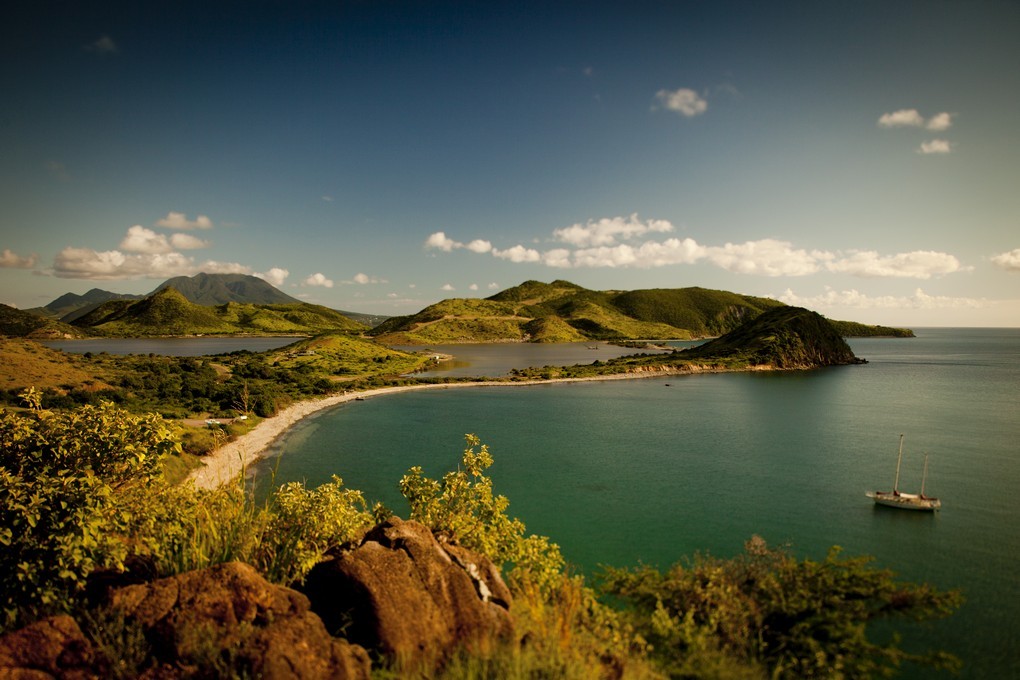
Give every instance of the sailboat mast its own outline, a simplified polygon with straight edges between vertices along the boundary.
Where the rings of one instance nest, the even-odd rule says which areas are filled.
[[[928,454],[925,454],[923,471],[921,489],[920,494],[922,498],[924,498],[925,490],[925,485],[928,466]]]
[[[893,489],[894,493],[898,491],[898,483],[900,474],[900,470],[902,458],[902,453],[904,433],[903,435],[901,432],[899,444],[899,449],[896,469],[895,478]]]

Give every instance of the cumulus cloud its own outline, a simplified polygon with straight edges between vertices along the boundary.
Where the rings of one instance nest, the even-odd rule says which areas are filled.
[[[946,112],[942,112],[932,117],[926,124],[927,129],[934,131],[943,131],[949,129],[952,124],[952,114]]]
[[[451,284],[447,283],[442,286],[441,286],[440,290],[448,292],[456,290],[455,289]]]
[[[658,91],[655,96],[660,105],[667,110],[676,112],[686,117],[693,117],[703,113],[707,110],[708,105],[706,100],[693,90],[685,88],[681,88],[673,91],[664,89]]]
[[[20,256],[9,249],[4,248],[0,256],[0,267],[5,268],[30,269],[34,267],[38,260],[38,256],[33,254],[26,257]]]
[[[351,281],[347,281],[343,283],[351,283],[360,285],[375,284],[383,284],[388,282],[387,280],[358,272]]]
[[[178,230],[193,230],[197,229],[204,230],[211,229],[213,225],[212,221],[206,215],[198,215],[195,220],[188,220],[184,213],[170,211],[166,216],[156,222],[157,226]]]
[[[932,277],[966,270],[955,256],[946,253],[931,251],[916,251],[888,256],[882,256],[874,251],[857,251],[847,256],[830,262],[827,266],[830,271],[849,274],[865,278],[907,278],[928,279]]]
[[[487,286],[489,290],[495,290],[500,288],[499,284],[495,282],[490,282]]]
[[[334,286],[334,281],[322,274],[317,272],[307,277],[303,283],[307,286],[331,288]]]
[[[590,220],[584,224],[576,223],[568,227],[554,230],[553,236],[558,241],[579,247],[615,245],[618,241],[639,237],[651,232],[663,233],[672,232],[675,227],[667,220],[649,220],[642,222],[636,212],[628,217],[603,218],[598,220]]]
[[[866,278],[882,277],[923,279],[969,270],[950,254],[932,251],[917,251],[888,255],[866,250],[837,252],[799,248],[786,241],[769,238],[717,246],[701,244],[691,238],[668,237],[662,240],[646,237],[673,232],[673,225],[665,220],[639,220],[636,214],[626,218],[618,217],[593,220],[554,230],[551,239],[567,246],[541,250],[519,244],[504,249],[493,247],[485,240],[487,247],[473,250],[515,263],[538,263],[554,268],[654,268],[676,265],[707,263],[734,273],[771,277],[800,277],[827,271]],[[434,247],[448,252],[466,247],[437,231],[426,241]]]
[[[827,287],[824,293],[814,296],[799,296],[790,289],[774,298],[787,304],[815,309],[842,308],[875,309],[915,309],[980,308],[988,306],[987,300],[961,297],[934,296],[928,295],[920,288],[915,289],[914,294],[909,296],[869,296],[854,289],[838,291]]]
[[[157,233],[138,224],[129,228],[119,247],[123,250],[130,252],[154,254],[171,253],[174,249],[170,244],[166,236]]]
[[[209,247],[209,242],[198,238],[192,235],[183,233],[175,233],[170,236],[169,242],[172,247],[179,250],[193,250],[205,248]]]
[[[492,245],[488,240],[476,239],[467,244],[465,247],[473,252],[482,254],[490,252],[492,249]]]
[[[1011,272],[1020,272],[1020,247],[1011,251],[992,256],[991,260],[995,265]],[[9,251],[4,250],[5,257]]]
[[[461,248],[463,245],[447,237],[443,231],[432,233],[426,240],[425,247],[441,250],[445,252],[450,252],[455,248]]]
[[[896,127],[911,126],[920,127],[925,124],[924,119],[916,109],[902,109],[891,113],[885,113],[878,119],[878,124],[883,127]]]
[[[773,277],[780,276],[802,276],[816,273],[820,268],[820,263],[830,257],[829,253],[817,251],[811,252],[801,249],[796,249],[788,242],[771,239],[756,240],[738,244],[727,243],[723,246],[706,248],[704,256],[716,266],[735,273]]]
[[[263,273],[255,273],[254,276],[262,279],[274,286],[281,286],[288,277],[290,272],[286,269],[274,267]]]
[[[212,261],[196,264],[193,259],[177,252],[156,253],[152,252],[124,253],[119,250],[99,251],[89,248],[67,247],[60,251],[54,259],[54,275],[60,278],[99,280],[109,280],[143,278],[157,279],[183,275],[189,276],[199,272],[214,273],[249,273],[250,269],[238,263]]]
[[[951,145],[948,141],[940,139],[934,139],[922,143],[918,149],[918,152],[922,154],[947,154],[951,152]]]
[[[474,283],[473,283],[469,285],[468,289],[472,291],[477,291],[480,289],[479,288],[478,284]]]
[[[538,262],[542,260],[541,255],[537,250],[525,247],[521,245],[517,245],[510,248],[503,250],[492,249],[492,253],[495,257],[517,263],[532,262]]]

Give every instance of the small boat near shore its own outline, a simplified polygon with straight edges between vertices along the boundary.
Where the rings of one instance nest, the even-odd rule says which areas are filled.
[[[866,496],[873,499],[876,504],[886,506],[910,510],[931,511],[938,511],[942,504],[939,498],[925,495],[925,487],[928,464],[927,453],[925,457],[920,493],[916,494],[901,492],[898,488],[902,460],[904,435],[900,434],[900,438],[895,477],[893,491],[867,491]]]

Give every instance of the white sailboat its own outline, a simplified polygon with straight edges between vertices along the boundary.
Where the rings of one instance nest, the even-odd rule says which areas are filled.
[[[927,453],[925,457],[920,494],[912,494],[899,491],[898,487],[902,458],[904,434],[900,434],[900,439],[895,478],[892,491],[868,491],[865,496],[873,499],[876,504],[893,507],[912,510],[933,511],[939,510],[942,504],[939,498],[925,496],[925,485],[927,473],[928,461]]]

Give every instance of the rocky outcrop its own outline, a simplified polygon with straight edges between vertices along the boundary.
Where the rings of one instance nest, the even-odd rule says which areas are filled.
[[[24,680],[47,680],[51,678],[64,678],[71,680],[99,677],[96,667],[96,654],[73,618],[65,615],[39,621],[24,628],[0,637],[0,678]]]
[[[344,546],[310,572],[301,592],[268,583],[249,565],[235,562],[142,583],[126,584],[146,570],[116,576],[97,574],[93,584],[98,602],[92,616],[113,622],[102,635],[136,640],[132,649],[116,649],[117,641],[95,644],[96,624],[83,630],[70,616],[53,617],[0,637],[0,678],[43,680],[51,678],[82,679],[116,676],[158,679],[236,675],[265,678],[329,679],[369,678],[371,666],[367,648],[394,663],[425,667],[443,662],[457,648],[484,653],[490,646],[513,637],[514,627],[509,608],[512,596],[492,562],[444,537],[436,538],[427,526],[394,518],[372,529],[360,543]]]
[[[309,610],[309,601],[299,592],[270,584],[246,564],[232,563],[111,591],[107,608],[144,635],[145,656],[136,670],[140,678],[179,678],[219,670],[252,677],[318,679],[336,678],[367,679],[370,673],[370,660],[365,650],[328,634],[321,620]],[[0,678],[106,678],[120,660],[107,658],[88,641],[72,618],[64,616],[47,619],[0,638]]]
[[[312,608],[323,620],[331,633],[342,629],[349,640],[395,660],[421,663],[438,662],[459,647],[480,651],[513,635],[513,622],[509,612],[511,595],[494,565],[487,559],[448,540],[438,540],[426,526],[393,518],[371,530],[359,544],[345,546],[328,560],[316,565],[308,575],[301,590],[311,599]]]

